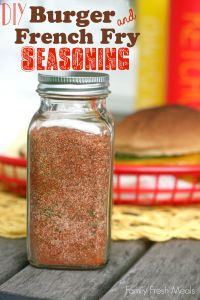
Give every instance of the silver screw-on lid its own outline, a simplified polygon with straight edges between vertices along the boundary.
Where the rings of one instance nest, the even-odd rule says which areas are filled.
[[[40,95],[45,97],[51,96],[55,97],[59,96],[74,97],[86,98],[87,97],[91,98],[95,96],[104,97],[109,94],[109,75],[104,73],[96,72],[77,72],[68,72],[63,75],[55,75],[54,73],[51,75],[43,74],[39,74],[38,77],[39,84],[37,90]]]

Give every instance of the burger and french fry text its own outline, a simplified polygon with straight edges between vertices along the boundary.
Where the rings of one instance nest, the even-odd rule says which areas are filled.
[[[85,29],[92,23],[97,24],[111,24],[116,13],[114,10],[108,11],[101,11],[97,10],[93,11],[88,10],[76,11],[48,11],[42,6],[31,6],[28,8],[25,4],[15,3],[11,5],[4,3],[1,6],[1,25],[5,26],[9,24],[19,25],[26,9],[29,9],[30,15],[29,22],[37,24],[48,22],[49,23],[60,23],[69,24],[74,22],[78,29],[77,31],[68,33],[64,32],[55,33],[45,32],[32,32],[27,28],[15,28],[16,34],[15,44],[27,44],[22,48],[21,55],[21,62],[22,70],[26,71],[41,70],[96,70],[128,70],[130,66],[129,61],[129,49],[135,46],[140,33],[130,32],[117,32],[112,26],[108,28],[99,28],[97,34],[93,34]],[[130,9],[126,17],[117,20],[117,25],[121,26],[128,22],[134,21],[136,17],[133,9]],[[47,49],[42,47],[33,47],[39,43],[46,45],[63,45],[63,48],[51,47]],[[83,48],[82,45],[86,44],[91,45],[95,42],[99,43],[102,47]],[[119,48],[113,47],[103,47],[103,45],[108,45],[111,43],[124,46]],[[78,47],[69,48],[64,46],[68,44],[71,45],[81,45]]]

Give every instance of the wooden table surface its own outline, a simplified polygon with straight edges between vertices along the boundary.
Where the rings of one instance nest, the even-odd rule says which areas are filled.
[[[27,262],[25,240],[12,240],[0,238],[0,300],[7,300],[14,299],[18,300],[29,299],[79,300],[83,299],[87,300],[94,299],[113,300],[130,299],[143,300],[150,299],[154,300],[159,299],[180,299],[193,300],[200,299],[200,241],[188,240],[174,240],[163,243],[151,243],[143,240],[137,241],[117,242],[113,242],[110,260],[106,267],[102,269],[91,271],[55,270],[38,269],[30,266]]]

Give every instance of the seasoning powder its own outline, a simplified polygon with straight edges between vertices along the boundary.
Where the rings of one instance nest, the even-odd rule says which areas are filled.
[[[30,238],[31,260],[33,264],[40,266],[50,266],[93,267],[105,264],[107,259],[108,243],[110,231],[108,219],[109,202],[110,197],[108,187],[110,183],[111,155],[111,149],[109,133],[98,134],[88,133],[83,131],[53,126],[55,127],[43,127],[39,129],[33,129],[30,134],[30,225]]]

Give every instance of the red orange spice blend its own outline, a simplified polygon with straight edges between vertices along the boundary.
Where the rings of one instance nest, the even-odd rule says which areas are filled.
[[[110,230],[108,221],[109,199],[110,197],[108,187],[110,180],[110,166],[112,158],[109,132],[101,134],[88,133],[83,131],[61,127],[50,127],[34,128],[30,134],[30,230],[30,239],[31,259],[32,263],[38,266],[48,266],[95,267],[106,263]]]

